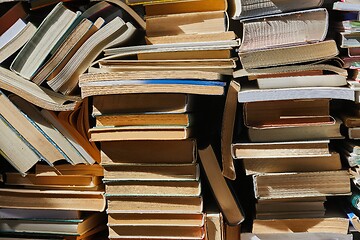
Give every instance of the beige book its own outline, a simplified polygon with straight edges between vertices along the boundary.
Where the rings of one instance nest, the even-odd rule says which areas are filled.
[[[256,128],[261,128],[281,126],[293,126],[307,124],[314,124],[327,122],[331,122],[330,115],[330,99],[322,99],[300,99],[288,100],[270,101],[248,102],[243,104],[244,123],[246,126]]]
[[[126,164],[117,164],[103,165],[104,171],[104,182],[115,181],[135,181],[133,180],[142,181],[159,181],[174,180],[172,181],[198,180],[200,172],[199,165],[194,163],[192,164]]]
[[[193,13],[199,12],[220,11],[218,10],[226,11],[227,9],[227,1],[221,0],[199,0],[195,1],[191,1],[181,2],[162,4],[150,5],[146,5],[145,8],[146,16],[150,16],[170,14],[186,13],[195,12]]]
[[[106,202],[103,192],[89,191],[49,190],[39,190],[17,189],[8,189],[2,189],[0,190],[2,198],[0,200],[0,206],[3,208],[32,209],[46,209],[69,210],[90,211],[94,211],[101,212],[105,210]]]
[[[204,226],[205,222],[205,214],[200,213],[198,214],[168,214],[138,213],[113,213],[108,211],[108,222],[109,226],[187,226],[200,227]]]
[[[287,142],[278,142],[256,143],[251,143],[243,142],[235,143],[231,145],[232,149],[232,155],[234,159],[241,159],[278,158],[305,157],[309,157],[330,156],[329,146],[330,140],[323,140],[321,141],[309,141]]]
[[[178,51],[158,52],[146,52],[137,54],[138,61],[139,60],[196,60],[201,60],[208,59],[206,60],[217,59],[230,59],[231,55],[229,49],[223,49],[221,50],[203,50],[185,51],[187,50],[182,51]],[[166,43],[169,44],[171,43]]]
[[[56,76],[46,83],[55,91],[59,91],[66,95],[71,94],[78,86],[78,81],[79,75],[83,73],[91,64],[106,46],[120,36],[125,32],[127,28],[122,20],[118,17],[117,17],[102,27],[87,39],[76,52],[67,63]]]
[[[360,127],[351,127],[347,129],[349,130],[348,131],[347,134],[350,140],[351,139],[360,139]]]
[[[56,93],[48,89],[39,86],[32,82],[27,80],[8,70],[6,68],[0,67],[0,88],[4,89],[17,95],[28,101],[33,104],[42,108],[51,110],[56,111],[69,111],[74,110],[77,105],[81,102],[81,98],[76,96],[63,96],[62,94]]]
[[[115,213],[178,213],[182,214],[187,213],[195,214],[193,213],[202,213],[203,205],[203,201],[202,197],[138,197],[121,197],[117,196],[115,197],[107,197],[108,209]]]
[[[26,175],[26,172],[34,166],[37,162],[41,160],[41,157],[34,151],[30,144],[21,137],[18,133],[14,131],[13,127],[0,115],[0,127],[2,136],[0,139],[0,150],[1,148],[0,154],[19,172],[23,175]]]
[[[58,69],[66,63],[70,58],[79,48],[86,40],[88,38],[98,29],[100,24],[103,24],[103,20],[101,19],[93,24],[89,19],[83,19],[73,30],[66,39],[52,55],[50,59],[45,62],[37,71],[34,76],[30,79],[35,83],[39,85],[48,78],[51,73],[52,75],[54,71],[60,71],[56,69]]]
[[[36,30],[36,26],[30,22],[28,22],[24,28],[9,41],[4,45],[0,48],[0,63],[4,61],[17,51],[35,34]]]
[[[48,55],[53,49],[59,41],[61,42],[63,37],[74,22],[79,16],[80,12],[75,13],[67,8],[61,3],[58,3],[42,22],[33,37],[29,41],[22,49],[11,64],[10,69],[26,79],[31,79],[31,78],[37,70],[43,63]]]
[[[2,107],[0,109],[0,113],[5,120],[30,144],[40,157],[42,159],[52,165],[57,161],[65,159],[64,154],[58,149],[57,145],[50,141],[36,126],[33,120],[32,120],[20,111],[7,97],[7,96],[0,92],[0,102]]]
[[[253,0],[233,0],[229,2],[230,16],[234,19],[238,20],[239,19],[243,19],[250,18],[258,16],[266,15],[270,15],[285,12],[291,12],[296,10],[316,8],[322,6],[323,0],[310,1],[302,0],[298,2],[292,2],[273,0],[267,0],[260,2]]]
[[[233,225],[237,225],[241,223],[244,219],[243,213],[228,185],[223,176],[215,154],[213,150],[211,144],[204,149],[199,149],[199,155],[207,178],[216,200],[221,211],[227,222]]]
[[[215,33],[220,32],[226,32],[225,19],[225,15],[224,11],[213,11],[211,12],[202,12],[190,13],[172,14],[149,17],[146,20],[146,35],[149,37],[170,36],[174,35],[191,34]]]
[[[339,153],[333,153],[328,156],[322,156],[282,157],[275,157],[269,158],[265,157],[259,158],[248,158],[243,160],[244,167],[247,175],[257,174],[264,173],[289,172],[329,171],[334,170],[341,170],[342,166]]]
[[[101,142],[101,164],[113,164],[117,163],[121,164],[132,163],[155,163],[170,164],[193,163],[197,160],[197,145],[195,139],[188,139],[184,140],[162,140],[150,141],[146,140],[134,141],[117,141]]]
[[[189,34],[185,34],[170,36],[164,36],[148,37],[148,35],[145,39],[148,45],[149,44],[167,44],[171,43],[188,42],[201,42],[218,41],[233,40],[237,38],[236,34],[232,31],[228,31],[224,32],[216,33]]]
[[[245,52],[239,52],[240,60],[244,69],[253,68],[270,67],[277,66],[294,64],[320,60],[329,59],[334,57],[338,55],[338,50],[336,44],[334,40],[321,41],[323,42],[305,44],[293,46],[287,46],[276,48],[265,49],[253,51]]]
[[[104,95],[124,94],[155,93],[175,93],[186,94],[209,95],[224,95],[224,87],[226,83],[218,80],[214,81],[204,80],[169,79],[135,80],[114,80],[106,81],[106,80],[87,82],[83,82],[80,77],[79,85],[81,89],[81,95],[83,98],[91,96]]]
[[[73,165],[83,163],[87,164],[87,162],[81,154],[77,150],[68,140],[65,136],[60,133],[56,127],[55,127],[43,117],[40,111],[35,106],[24,100],[16,95],[11,94],[13,95],[9,95],[9,99],[36,124],[36,126],[45,137],[49,139],[63,155],[66,160]]]
[[[54,167],[53,167],[46,165],[41,164],[37,164],[35,168],[35,174],[38,176],[46,176],[67,175],[76,175],[97,176],[104,176],[103,169],[99,164],[87,165],[80,164],[78,165],[62,164],[58,164]]]
[[[257,234],[274,233],[304,232],[315,232],[319,233],[321,232],[325,233],[348,234],[349,220],[345,218],[314,218],[312,219],[294,219],[272,220],[255,220],[253,224],[253,233]]]
[[[241,233],[241,239],[244,240],[251,240],[255,238],[257,239],[264,240],[286,240],[290,239],[295,240],[312,239],[321,240],[326,240],[330,239],[335,238],[339,240],[352,240],[354,235],[350,234],[346,234],[326,233],[302,232],[300,233],[277,233],[261,234],[245,233]]]
[[[150,94],[143,94],[139,94],[121,95],[101,95],[93,97],[92,114],[93,117],[100,116],[98,115],[129,113],[154,112],[181,113],[192,111],[193,108],[194,96],[186,94],[178,94],[176,93],[172,94],[168,93]]]
[[[348,171],[340,171],[301,172],[297,173],[296,172],[280,173],[270,173],[255,175],[253,177],[255,197],[259,199],[273,199],[290,198],[315,197],[341,195],[349,195],[351,191]]]
[[[223,218],[221,212],[213,211],[208,211],[210,212],[206,212],[206,225],[205,223],[206,231],[206,239],[209,240],[224,240],[225,230],[225,226]]]
[[[187,1],[193,1],[191,0],[126,0],[126,4],[131,6],[134,5],[141,5],[141,4],[145,5],[160,4],[173,3]]]
[[[200,196],[201,192],[201,186],[200,182],[196,181],[116,181],[112,182],[106,182],[105,189],[107,196],[178,196],[182,197],[189,196]]]
[[[172,226],[145,226],[147,227],[139,226],[109,226],[109,238],[125,237],[127,238],[150,239],[156,238],[169,239],[197,239],[202,240],[205,234],[204,228],[198,227]]]
[[[242,42],[240,46],[239,51],[243,52],[278,47],[285,45],[289,45],[300,44],[323,41],[327,34],[329,17],[326,8],[319,8],[317,9],[313,9],[281,14],[273,15],[261,18],[246,20],[242,21],[243,27],[243,33]]]
[[[134,126],[112,127],[94,127],[89,130],[90,136],[90,141],[96,142],[99,141],[138,140],[183,140],[191,137],[192,133],[191,128],[187,127],[179,126],[168,126],[162,125],[158,126],[152,125],[146,126]]]

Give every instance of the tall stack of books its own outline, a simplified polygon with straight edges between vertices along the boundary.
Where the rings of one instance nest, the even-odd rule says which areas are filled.
[[[242,125],[241,134],[232,146],[232,154],[235,159],[242,159],[246,174],[252,176],[256,207],[256,212],[251,231],[261,239],[311,238],[316,236],[307,232],[320,232],[328,236],[338,234],[347,239],[349,220],[341,216],[326,215],[324,204],[328,196],[339,196],[351,194],[349,175],[347,170],[343,170],[339,154],[329,147],[330,139],[343,139],[340,130],[341,120],[330,115],[330,99],[354,100],[354,92],[346,87],[347,72],[336,58],[339,52],[335,41],[327,39],[329,20],[328,10],[321,7],[320,3],[314,1],[312,6],[303,6],[304,10],[299,9],[299,4],[274,5],[268,8],[261,9],[261,3],[251,5],[250,2],[244,1],[240,11],[236,16],[243,25],[242,43],[239,49],[239,57],[243,68],[233,73],[235,77],[240,77],[241,89],[238,94],[238,100],[242,105],[243,116],[238,125]],[[244,233],[244,237],[250,237]]]

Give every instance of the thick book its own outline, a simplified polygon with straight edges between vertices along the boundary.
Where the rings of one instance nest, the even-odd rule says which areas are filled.
[[[0,190],[2,198],[0,200],[0,206],[3,208],[30,209],[39,209],[62,210],[96,211],[101,212],[105,210],[106,202],[103,192],[93,191],[81,191],[59,190],[44,190],[22,189],[13,189],[7,188]]]
[[[5,68],[0,67],[0,88],[1,88],[17,95],[37,106],[46,109],[56,111],[70,111],[74,110],[76,106],[78,106],[81,101],[81,98],[76,96],[63,96],[62,94],[56,93],[46,88],[41,87],[30,81],[29,81]]]
[[[330,59],[338,55],[339,52],[336,44],[334,40],[327,40],[320,42],[303,44],[299,45],[291,46],[284,46],[277,48],[273,48],[244,52],[239,52],[240,61],[245,69],[252,68],[257,68],[278,66],[294,64],[315,61]]]
[[[146,164],[143,163],[139,164],[102,164],[104,171],[104,182],[125,181],[167,181],[171,180],[175,181],[198,180],[200,172],[199,165],[195,163],[189,164]]]
[[[265,173],[257,175],[253,175],[254,191],[256,199],[272,199],[295,198],[312,197],[333,196],[348,195],[351,193],[350,186],[350,176],[347,170],[339,170],[335,171],[304,172],[269,173]]]
[[[233,0],[229,2],[230,15],[234,20],[241,19],[250,18],[258,16],[262,16],[280,13],[285,12],[291,12],[296,10],[305,9],[316,8],[322,6],[324,0],[308,1],[302,0],[299,2],[286,2],[288,1],[283,2],[274,0],[267,0],[259,2],[254,0]]]
[[[332,152],[331,155],[326,156],[313,156],[285,157],[281,157],[273,158],[275,157],[249,158],[243,159],[242,161],[247,175],[257,174],[264,173],[289,172],[301,172],[320,171],[324,171],[341,170],[342,166],[339,153]]]
[[[91,96],[102,95],[145,93],[180,93],[187,94],[210,95],[223,95],[226,82],[218,81],[183,79],[163,79],[141,80],[104,80],[88,82],[82,80],[83,76],[80,76],[79,83],[81,90],[81,94],[83,98]]]
[[[113,164],[117,163],[121,164],[132,163],[154,163],[171,164],[192,163],[196,162],[197,156],[197,145],[195,139],[188,139],[184,140],[157,140],[151,141],[147,140],[137,141],[117,141],[101,142],[101,164]]]
[[[309,157],[330,156],[329,147],[329,140],[325,140],[321,141],[310,141],[288,142],[278,142],[256,143],[239,142],[231,144],[232,151],[232,155],[234,159],[243,159],[274,158],[278,158],[285,157],[289,158],[294,157]]]
[[[47,16],[40,25],[34,35],[29,41],[22,49],[11,64],[10,69],[21,76],[27,79],[31,79],[31,78],[37,70],[44,62],[48,55],[62,38],[80,14],[80,12],[76,13],[68,9],[61,3],[58,3],[53,9]]]
[[[244,216],[242,210],[223,176],[215,154],[213,150],[211,144],[204,149],[199,149],[199,155],[207,178],[218,205],[221,210],[226,221],[231,225],[238,225],[244,220]]]
[[[101,115],[111,114],[132,113],[152,112],[157,113],[163,112],[170,113],[183,113],[192,111],[194,107],[194,101],[195,97],[193,95],[185,94],[170,93],[148,94],[140,94],[135,94],[103,95],[94,96],[93,99],[92,112],[92,116],[95,117]]]
[[[244,52],[270,48],[280,47],[286,45],[291,45],[300,44],[323,41],[327,35],[328,27],[328,11],[324,8],[320,8],[316,9],[313,9],[267,16],[266,17],[247,20],[242,21],[243,25],[243,33],[242,42],[238,51]]]

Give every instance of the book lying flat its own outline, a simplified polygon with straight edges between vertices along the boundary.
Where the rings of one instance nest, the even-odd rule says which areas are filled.
[[[295,240],[312,239],[321,240],[326,240],[330,239],[335,238],[338,240],[352,240],[354,235],[350,234],[346,234],[326,233],[306,232],[302,232],[300,233],[277,233],[261,234],[245,233],[241,233],[241,239],[244,240],[253,240],[254,238],[258,240],[286,240],[290,239]]]
[[[240,52],[253,51],[258,49],[275,48],[284,45],[291,45],[315,42],[323,41],[327,35],[328,25],[328,11],[324,8],[320,8],[316,9],[313,9],[280,14],[242,21],[243,25],[243,33],[242,42],[239,49]]]
[[[157,140],[151,141],[147,140],[131,141],[117,141],[101,142],[101,164],[127,163],[158,163],[167,164],[194,163],[197,158],[197,145],[195,139],[188,139],[184,140]]]
[[[224,93],[225,82],[217,81],[197,80],[175,79],[163,80],[165,79],[139,80],[115,80],[107,81],[105,80],[89,82],[83,82],[80,76],[79,85],[81,89],[81,94],[83,98],[91,96],[99,95],[139,93],[183,93],[187,94],[210,95],[223,95]]]
[[[249,18],[259,16],[268,15],[285,12],[289,12],[302,9],[307,9],[319,7],[323,4],[323,0],[310,1],[302,0],[299,2],[278,1],[274,0],[267,0],[260,2],[253,0],[233,0],[229,2],[231,9],[230,15],[234,20]]]
[[[320,42],[291,46],[285,46],[277,48],[264,49],[260,50],[244,52],[239,52],[240,61],[245,69],[252,68],[256,68],[277,66],[294,64],[315,61],[333,58],[333,57],[337,56],[339,52],[336,44],[334,40],[328,40]]]
[[[289,172],[301,172],[318,171],[322,171],[341,170],[342,166],[339,153],[331,153],[331,155],[325,156],[314,156],[292,157],[281,157],[273,158],[275,157],[263,158],[248,158],[243,160],[244,167],[247,175],[257,174],[264,173]]]
[[[253,175],[254,190],[256,199],[275,199],[292,198],[315,197],[327,196],[348,195],[351,193],[350,186],[350,177],[348,171],[342,170],[336,171],[305,172],[270,173]]]
[[[276,158],[285,157],[289,158],[294,157],[307,157],[326,156],[330,156],[329,147],[329,140],[324,140],[320,141],[310,141],[288,142],[278,142],[256,143],[232,143],[232,154],[233,158],[238,159],[266,158]]]

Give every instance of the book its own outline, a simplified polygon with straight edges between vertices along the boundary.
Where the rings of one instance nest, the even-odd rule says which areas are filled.
[[[33,167],[37,162],[41,160],[41,158],[34,150],[28,142],[16,131],[14,129],[0,114],[0,124],[1,132],[3,137],[0,140],[0,150],[1,148],[0,154],[18,171],[22,174],[25,175],[27,171]],[[28,156],[25,159],[24,156]]]
[[[143,5],[151,4],[149,5],[154,4],[158,4],[171,3],[180,1],[178,0],[154,0],[156,1],[152,0],[128,0],[125,2],[129,5],[136,5],[145,4]],[[181,0],[180,2],[182,2]]]
[[[333,10],[342,11],[359,11],[360,4],[358,3],[352,3],[341,1],[337,1],[333,3]]]
[[[17,36],[26,26],[26,22],[21,19],[18,19],[15,23],[0,36],[0,48],[3,48],[4,46],[5,45]]]
[[[340,131],[341,120],[338,119],[333,122],[325,122],[321,124],[307,124],[296,126],[284,126],[261,128],[248,128],[248,136],[251,142],[268,142],[277,141],[277,142],[290,141],[318,140],[336,139],[340,139],[344,138]]]
[[[111,141],[101,142],[101,164],[112,164],[119,163],[117,164],[144,163],[154,163],[169,164],[194,163],[197,158],[197,147],[195,139],[188,139],[184,140],[157,140],[151,141],[147,140],[139,141]]]
[[[102,27],[87,39],[76,52],[67,63],[56,76],[46,82],[54,91],[59,91],[66,95],[70,94],[78,87],[78,83],[79,75],[83,73],[96,58],[107,45],[123,34],[123,26],[125,25],[124,21],[117,17]]]
[[[152,239],[203,239],[205,235],[205,232],[203,228],[196,227],[178,226],[145,226],[147,227],[139,226],[109,226],[109,238],[114,239],[122,237],[126,239],[128,238],[141,239],[145,238]]]
[[[313,9],[279,14],[253,19],[243,20],[242,22],[244,31],[241,44],[239,50],[241,52],[253,51],[262,49],[275,48],[287,45],[293,45],[300,44],[323,41],[327,35],[328,25],[328,11],[324,8]]]
[[[5,33],[8,29],[20,19],[25,20],[28,15],[27,11],[26,11],[23,3],[22,2],[18,2],[15,4],[3,14],[0,18],[0,23],[1,21],[0,28],[0,36]]]
[[[194,214],[198,213],[202,213],[203,205],[203,201],[202,197],[150,197],[141,197],[115,196],[113,197],[107,197],[108,209],[110,209],[115,213],[155,213],[159,214],[166,213],[170,213],[174,214],[177,213],[181,214],[188,213]]]
[[[266,173],[293,172],[299,172],[320,171],[324,171],[341,170],[342,166],[339,154],[334,152],[327,156],[313,156],[291,157],[274,157],[250,158],[243,159],[242,161],[247,175]]]
[[[241,233],[241,239],[246,240],[250,240],[256,238],[256,239],[265,240],[285,240],[290,238],[294,240],[309,239],[323,240],[327,240],[335,237],[336,239],[341,240],[349,240],[353,239],[353,235],[351,234],[343,234],[329,233],[325,233],[305,232],[307,233],[302,232],[300,233],[279,233],[261,234],[245,233]]]
[[[102,192],[92,191],[49,190],[18,189],[2,188],[0,191],[3,197],[0,201],[0,206],[3,208],[28,209],[39,209],[62,210],[94,211],[101,212],[105,210],[106,201],[104,196]]]
[[[345,114],[342,114],[339,116],[342,121],[344,125],[345,126],[349,128],[356,127],[360,127],[360,117],[358,116],[353,116]]]
[[[224,93],[225,82],[217,81],[197,80],[173,79],[165,80],[167,79],[143,80],[112,80],[108,81],[106,80],[87,82],[83,82],[81,75],[78,83],[81,89],[81,95],[83,98],[91,96],[101,95],[118,94],[151,93],[180,93],[187,94],[210,95],[223,95]]]
[[[76,13],[66,8],[62,3],[58,3],[42,22],[35,33],[33,37],[29,40],[18,54],[12,63],[10,67],[11,70],[28,80],[30,79],[45,60],[48,55],[63,37],[66,32],[71,26],[80,14],[81,13]]]
[[[347,235],[348,231],[349,221],[345,218],[310,218],[308,219],[294,219],[272,220],[255,220],[253,226],[253,233],[257,234],[274,233],[299,232],[317,232],[341,234]]]
[[[200,196],[201,192],[201,183],[197,181],[138,181],[116,181],[112,182],[107,180],[105,187],[106,196],[152,196],[156,197],[167,196],[179,197],[196,196]]]
[[[0,49],[0,63],[1,63],[7,59],[20,49],[35,33],[36,32],[36,28],[34,24],[30,22],[28,22],[21,31],[20,31],[11,39],[4,44]]]
[[[54,167],[42,164],[37,164],[35,167],[35,172],[36,176],[46,176],[67,175],[73,175],[100,176],[100,177],[104,175],[103,169],[99,164],[87,165],[80,164],[78,165],[62,164],[58,164]]]
[[[169,14],[156,16],[146,17],[146,34],[148,38],[154,37],[165,36],[177,36],[185,34],[194,34],[217,33],[222,33],[226,32],[227,28],[226,24],[225,11],[210,11],[208,12],[190,12],[174,14]]]
[[[43,83],[48,77],[51,77],[51,74],[56,74],[70,59],[85,41],[95,32],[99,29],[104,22],[103,18],[99,18],[99,19],[93,23],[89,19],[84,18],[72,31],[67,37],[64,41],[59,47],[52,55],[35,73],[30,80],[39,85]]]
[[[351,191],[348,171],[342,170],[336,171],[303,172],[272,173],[265,173],[257,175],[253,175],[253,179],[255,196],[258,199],[273,199],[292,198],[313,197],[330,196],[349,195]]]
[[[278,158],[305,157],[309,157],[330,156],[329,147],[329,140],[325,140],[321,141],[315,141],[283,142],[252,143],[243,142],[233,143],[231,146],[232,151],[232,155],[234,159],[245,159],[274,158]]]
[[[74,210],[75,211],[67,210],[51,210],[39,209],[35,210],[31,209],[20,209],[2,208],[0,211],[0,219],[32,219],[30,218],[37,219],[80,219],[80,215],[81,215],[80,211]]]
[[[0,92],[0,100],[2,107],[0,111],[1,116],[9,123],[18,134],[32,146],[34,151],[39,155],[42,160],[47,162],[48,164],[53,165],[57,161],[61,160],[66,159],[66,154],[65,156],[61,150],[60,152],[57,145],[53,142],[49,140],[48,136],[41,131],[37,126],[35,122],[24,113],[19,110],[8,98],[4,93]]]
[[[243,52],[239,52],[240,61],[245,69],[252,68],[257,68],[277,66],[287,65],[315,61],[332,58],[338,55],[339,51],[334,40],[327,40],[325,41],[292,46],[284,46],[277,48],[264,49],[253,51]]]
[[[60,153],[62,153],[65,160],[72,164],[76,164],[83,163],[87,164],[87,162],[81,154],[77,150],[68,140],[68,139],[61,134],[58,130],[43,117],[39,109],[38,109],[33,105],[26,101],[16,95],[9,95],[10,101],[15,105],[25,114],[30,118],[35,125],[38,130],[58,149]]]
[[[241,89],[238,94],[238,101],[241,103],[249,102],[266,101],[282,100],[301,99],[311,99],[320,98],[337,99],[341,99],[353,101],[355,100],[355,95],[353,90],[349,88],[345,87],[316,87],[318,88],[311,87],[293,88],[271,89],[259,89],[253,86],[248,86]]]
[[[199,165],[195,163],[189,164],[145,164],[110,164],[109,165],[103,164],[104,172],[104,178],[103,180],[105,183],[111,181],[151,181],[162,181],[171,180],[175,181],[198,180],[200,175]]]
[[[247,127],[260,128],[274,127],[297,126],[306,125],[327,124],[325,123],[331,124],[333,121],[330,115],[330,99],[322,99],[300,99],[288,100],[270,101],[248,102],[244,103],[243,107],[244,123]]]
[[[81,102],[81,98],[76,96],[63,96],[62,94],[56,93],[48,89],[41,87],[30,81],[28,81],[20,76],[3,67],[0,67],[0,88],[1,88],[17,95],[37,106],[46,109],[56,111],[69,111],[74,110],[77,105]]]
[[[223,239],[228,240],[238,240],[243,239],[239,236],[241,236],[241,227],[240,225],[236,225],[234,226],[229,224],[225,222],[225,234],[224,232],[225,238]]]
[[[101,141],[138,140],[183,140],[192,137],[192,132],[190,127],[179,126],[153,125],[146,125],[144,126],[134,126],[98,127],[94,127],[89,130],[90,134],[90,141],[96,142]]]
[[[151,112],[158,113],[162,112],[171,113],[183,113],[193,110],[194,101],[195,97],[193,95],[183,94],[178,94],[176,93],[172,94],[168,93],[148,94],[144,93],[144,94],[138,93],[140,94],[116,95],[101,95],[93,96],[92,115],[94,117],[101,115],[111,114],[132,113]]]
[[[343,48],[353,48],[360,47],[360,36],[359,32],[340,32],[341,39],[340,40],[340,47]]]
[[[307,2],[309,1],[302,1],[296,4],[295,3],[281,2],[274,1],[270,0],[267,0],[263,2],[258,2],[251,0],[233,0],[229,2],[230,8],[230,16],[235,20],[255,17],[257,16],[268,15],[285,12],[289,12],[297,10],[304,9],[316,8],[322,6],[323,2],[322,0]]]
[[[108,214],[108,222],[109,226],[169,226],[187,226],[200,227],[204,226],[205,222],[205,214],[199,213],[201,214],[179,214],[181,213],[173,214],[169,214],[161,213],[163,214],[143,213],[114,213],[110,210]]]
[[[220,211],[211,210],[207,210],[206,213],[206,225],[205,223],[206,229],[206,236],[208,240],[220,240],[224,239],[225,230],[224,221],[222,215]]]
[[[204,149],[199,149],[199,154],[201,162],[204,168],[205,173],[208,180],[211,188],[219,207],[221,210],[224,217],[229,224],[234,225],[238,225],[244,220],[244,216],[240,207],[237,202],[226,181],[222,175],[216,156],[213,150],[211,144]]]

